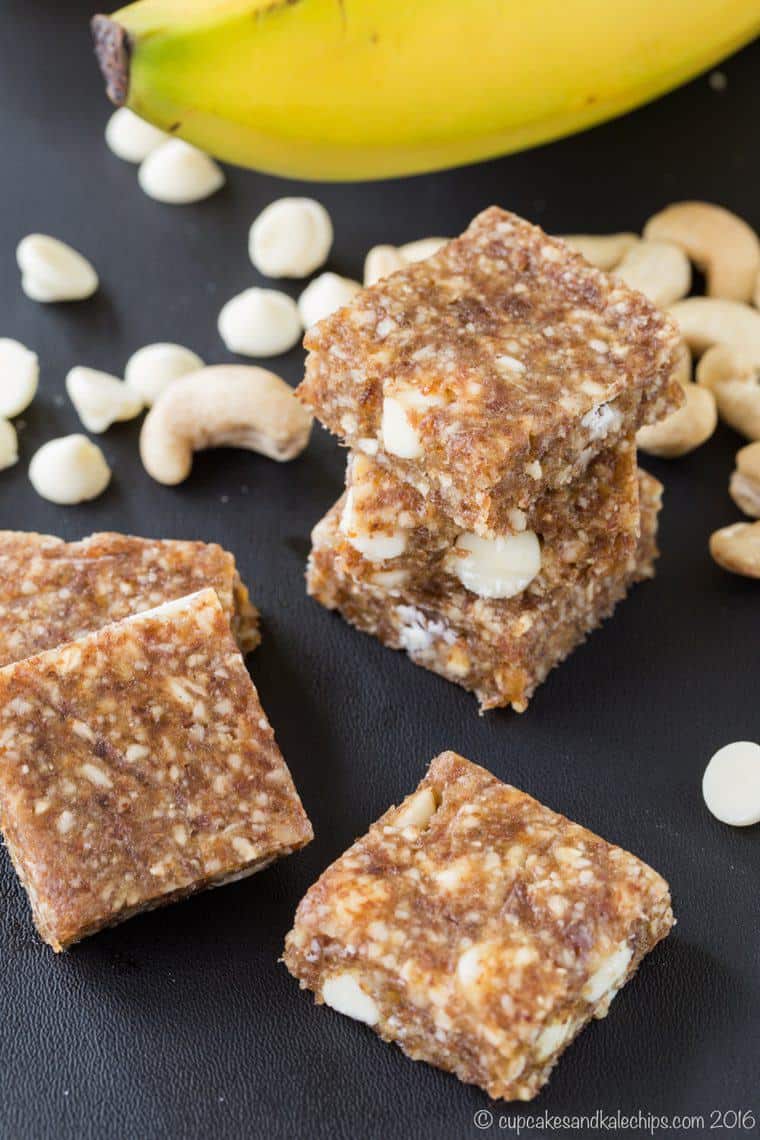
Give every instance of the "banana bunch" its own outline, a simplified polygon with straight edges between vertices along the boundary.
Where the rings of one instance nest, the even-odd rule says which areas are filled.
[[[112,98],[151,122],[226,160],[278,174],[315,179],[367,179],[407,174],[461,164],[529,147],[616,116],[680,84],[751,40],[760,30],[759,0],[417,0],[140,0],[109,17],[94,17],[96,51]]]

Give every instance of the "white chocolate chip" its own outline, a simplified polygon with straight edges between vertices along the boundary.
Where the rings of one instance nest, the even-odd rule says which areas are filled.
[[[341,308],[349,304],[361,289],[359,283],[331,272],[326,272],[315,278],[301,294],[298,300],[298,308],[304,328],[308,329]]]
[[[17,434],[14,425],[5,419],[0,418],[0,471],[15,465],[18,459],[18,443]]]
[[[611,432],[618,431],[622,423],[622,415],[618,409],[611,405],[603,403],[594,407],[584,415],[581,421],[581,426],[588,431],[590,440],[605,439]]]
[[[379,1020],[379,1011],[374,999],[361,988],[355,978],[349,973],[345,972],[331,976],[325,981],[322,988],[322,998],[325,1003],[338,1012],[373,1027]]]
[[[97,273],[89,261],[71,247],[55,238],[42,234],[30,234],[19,243],[16,251],[17,263],[22,275],[22,289],[29,298],[39,302],[46,303],[87,299],[94,294],[99,284]]]
[[[379,245],[370,249],[366,256],[364,264],[363,279],[365,287],[369,286],[405,267],[408,263],[396,247],[389,245]]]
[[[389,825],[396,830],[402,830],[408,827],[422,828],[426,826],[436,811],[436,801],[432,788],[420,789],[407,799]]]
[[[253,287],[246,290],[226,303],[219,314],[218,327],[220,335],[229,351],[253,357],[267,357],[281,354],[289,350],[300,340],[303,330],[297,305],[287,294],[278,291],[262,289]]]
[[[105,131],[105,141],[110,150],[118,157],[125,161],[137,164],[142,162],[149,154],[170,137],[163,131],[142,119],[127,107],[120,107],[109,118]]]
[[[32,458],[29,469],[29,478],[35,490],[41,497],[58,504],[69,505],[93,499],[105,490],[110,480],[111,471],[100,448],[80,433],[51,440],[42,446]]]
[[[78,366],[70,370],[66,378],[66,390],[85,428],[92,433],[103,433],[114,423],[134,419],[143,409],[143,401],[118,378],[107,373],[86,367]]]
[[[408,419],[407,411],[398,399],[391,397],[384,397],[381,430],[384,449],[391,454],[404,459],[413,459],[418,458],[423,454],[423,450],[418,432]]]
[[[190,204],[204,199],[212,195],[224,185],[225,177],[221,169],[208,155],[180,139],[172,138],[162,143],[150,152],[140,165],[138,176],[139,185],[146,195],[157,201],[168,204]]]
[[[11,418],[20,414],[29,406],[36,395],[39,377],[39,364],[37,355],[18,341],[8,338],[0,338],[0,417]]]
[[[398,557],[405,551],[407,539],[403,531],[388,533],[368,531],[361,526],[361,518],[355,508],[355,495],[352,488],[348,492],[339,527],[349,543],[366,559],[371,562],[380,562]]]
[[[399,247],[399,253],[407,264],[415,263],[430,258],[451,240],[444,237],[427,237],[404,244]]]
[[[518,534],[488,539],[469,533],[460,535],[447,561],[450,570],[460,581],[464,587],[481,597],[490,598],[510,598],[522,592],[541,570],[542,560],[539,540],[533,531],[526,530]]]
[[[159,342],[139,348],[128,360],[125,370],[125,382],[142,400],[145,405],[151,406],[171,381],[203,367],[205,363],[197,354],[178,344]]]
[[[75,820],[74,814],[66,808],[58,817],[56,825],[57,829],[60,834],[67,834],[72,828],[74,826]]]
[[[760,822],[760,745],[747,741],[737,741],[724,746],[715,753],[705,770],[702,785],[703,798],[709,811],[721,822],[738,827],[748,826]]]
[[[597,968],[589,978],[582,990],[582,997],[591,1004],[595,1004],[606,996],[613,996],[622,983],[633,955],[632,947],[627,942],[622,942],[608,955],[602,958]]]
[[[310,275],[327,260],[333,242],[333,228],[330,216],[322,204],[312,198],[286,197],[273,202],[262,211],[251,226],[249,237],[249,256],[255,268],[265,276],[300,278]]]

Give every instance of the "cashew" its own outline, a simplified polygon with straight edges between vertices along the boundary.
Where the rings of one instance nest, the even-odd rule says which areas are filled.
[[[221,169],[208,155],[178,138],[170,138],[151,151],[140,165],[138,176],[139,185],[145,194],[157,201],[168,204],[187,204],[196,202],[211,196],[225,184],[225,176]]]
[[[631,249],[637,245],[640,239],[636,234],[629,232],[622,232],[608,235],[594,235],[580,234],[562,235],[562,239],[585,258],[592,265],[602,270],[608,271],[614,269]]]
[[[747,358],[727,345],[715,345],[706,352],[697,365],[696,378],[698,384],[711,390],[715,396],[720,417],[723,421],[750,440],[760,440],[760,365],[752,365]]]
[[[8,338],[0,338],[0,418],[10,418],[20,414],[30,405],[37,392],[39,373],[39,364],[37,355],[19,342]]]
[[[731,477],[729,488],[729,492],[734,501],[744,513],[754,518],[760,518],[760,440],[743,448],[736,454],[736,467]]]
[[[296,302],[288,295],[280,291],[252,287],[234,297],[223,306],[218,318],[218,331],[227,349],[238,354],[256,357],[267,357],[281,354],[289,350],[300,340],[303,330],[301,319]]]
[[[713,533],[710,538],[709,545],[710,552],[715,562],[725,570],[747,577],[760,578],[760,521],[752,523],[736,523],[723,528]]]
[[[630,248],[612,273],[631,288],[640,291],[655,305],[664,307],[687,295],[691,286],[691,268],[689,260],[683,250],[673,243],[647,240],[639,242]]]
[[[691,353],[685,341],[681,341],[677,350],[676,361],[671,378],[683,386],[689,385],[692,381],[692,362]]]
[[[22,288],[27,297],[40,303],[80,300],[88,298],[96,292],[99,283],[97,273],[89,261],[71,247],[55,238],[42,234],[30,234],[19,243],[16,253],[17,263],[22,275]]]
[[[756,307],[760,308],[760,272],[759,272],[755,283],[753,295],[753,300]]]
[[[367,254],[364,262],[363,279],[365,288],[405,267],[408,263],[397,247],[390,245],[379,245],[371,248]]]
[[[258,216],[249,231],[249,256],[255,268],[265,276],[276,277],[304,278],[323,265],[327,259],[333,242],[333,225],[329,214],[321,203],[312,198],[286,197],[271,202]]]
[[[45,444],[36,452],[31,461],[28,474],[33,487],[40,496],[56,504],[71,505],[96,498],[106,489],[111,477],[111,471],[101,450],[84,435],[74,434],[52,440]]]
[[[66,390],[83,425],[90,432],[101,433],[107,430],[113,423],[133,419],[142,411],[144,405],[142,400],[118,378],[107,373],[78,365],[70,370],[66,378]]]
[[[4,470],[14,465],[18,459],[18,445],[17,434],[13,424],[7,420],[0,418],[0,471]]]
[[[361,289],[359,283],[331,272],[325,272],[310,282],[298,299],[298,308],[303,326],[308,329],[349,303]]]
[[[748,362],[760,368],[760,312],[742,302],[697,296],[682,300],[669,307],[669,311],[679,325],[685,341],[697,355],[716,344],[726,344],[748,358]]]
[[[140,452],[145,469],[156,481],[169,485],[180,483],[190,474],[193,452],[211,447],[226,446],[245,448],[279,461],[291,460],[304,450],[309,440],[312,419],[285,382],[271,372],[253,366],[221,365],[203,369],[175,380],[161,394],[144,421],[140,441]]]
[[[760,243],[754,230],[740,218],[722,207],[709,203],[694,201],[686,201],[674,204],[650,218],[643,231],[646,239],[670,242],[681,247],[698,268],[705,271],[708,297],[749,302],[760,267]]]
[[[105,130],[105,141],[112,153],[127,162],[139,164],[158,146],[169,138],[168,134],[143,120],[127,107],[120,107],[110,117]]]
[[[196,371],[204,366],[204,361],[195,353],[183,346],[171,343],[157,342],[138,349],[127,361],[124,378],[126,385],[140,397],[146,406],[151,406],[171,381],[183,375]]]
[[[676,458],[691,452],[705,442],[715,431],[718,418],[715,398],[710,391],[695,384],[685,384],[683,388],[686,398],[684,404],[676,411],[658,423],[640,428],[636,436],[637,447],[649,454],[662,458]]]

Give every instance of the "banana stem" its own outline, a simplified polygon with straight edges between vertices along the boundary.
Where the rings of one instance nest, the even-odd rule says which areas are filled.
[[[123,26],[109,17],[102,15],[96,15],[92,18],[91,25],[95,54],[106,85],[107,96],[119,107],[126,103],[129,91],[131,46],[129,34]]]

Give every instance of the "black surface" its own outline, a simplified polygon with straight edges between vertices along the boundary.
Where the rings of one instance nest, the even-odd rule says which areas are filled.
[[[114,159],[101,140],[108,111],[87,40],[88,4],[5,1],[0,46],[0,332],[35,347],[43,363],[40,395],[24,418],[21,464],[0,476],[0,525],[79,537],[95,529],[216,540],[232,548],[265,616],[265,642],[252,659],[252,673],[316,830],[314,844],[259,877],[131,921],[56,958],[34,935],[24,897],[4,856],[0,862],[0,1120],[4,1137],[121,1137],[414,1138],[476,1136],[473,1113],[486,1107],[525,1120],[534,1113],[630,1112],[704,1115],[688,1135],[708,1134],[713,1109],[760,1109],[760,963],[758,955],[760,829],[730,830],[709,817],[699,795],[702,769],[715,748],[733,739],[760,739],[758,586],[719,572],[707,554],[707,534],[738,516],[725,490],[738,438],[723,427],[706,447],[675,464],[646,463],[667,485],[659,572],[540,689],[527,714],[493,713],[479,719],[474,699],[359,634],[306,598],[302,581],[309,529],[340,491],[344,456],[320,428],[303,458],[282,467],[246,453],[214,452],[198,457],[191,479],[176,491],[152,484],[138,462],[136,423],[114,429],[101,439],[116,474],[111,489],[90,507],[58,508],[37,498],[26,480],[26,463],[44,439],[80,428],[62,387],[67,368],[80,362],[119,373],[132,349],[158,338],[188,343],[210,362],[228,359],[216,335],[220,304],[256,279],[246,255],[247,226],[263,205],[298,185],[235,170],[225,191],[204,204],[178,209],[150,202],[138,189],[133,168]],[[387,807],[414,787],[431,757],[451,747],[653,863],[671,882],[680,925],[615,1003],[608,1019],[588,1029],[561,1062],[546,1092],[531,1106],[491,1106],[485,1095],[386,1046],[364,1028],[312,1003],[276,961],[297,902],[319,872]],[[758,124],[760,48],[756,45],[724,65],[728,89],[717,94],[704,77],[649,108],[571,140],[486,165],[403,182],[316,188],[337,224],[331,268],[357,277],[370,244],[459,231],[480,208],[497,201],[557,231],[635,229],[659,206],[683,196],[721,201],[760,227]],[[22,297],[13,255],[19,237],[38,229],[67,239],[94,259],[103,287],[92,302],[44,308]],[[273,363],[293,383],[300,377],[301,353]]]

